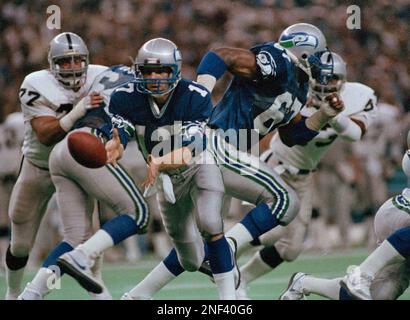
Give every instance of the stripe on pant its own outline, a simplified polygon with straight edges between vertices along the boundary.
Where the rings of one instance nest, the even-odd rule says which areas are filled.
[[[109,170],[116,178],[124,188],[131,198],[135,205],[138,210],[139,215],[136,218],[136,222],[140,229],[145,228],[149,218],[147,205],[146,205],[145,201],[139,191],[136,187],[133,181],[124,170],[120,166],[116,167],[110,164],[105,165]]]
[[[139,215],[136,219],[136,223],[141,229],[145,228],[149,220],[148,208],[146,203],[143,197],[132,179],[127,172],[121,165],[117,164],[117,168],[110,164],[106,165],[109,170],[117,179],[127,192],[133,201],[137,209],[138,209]],[[93,127],[90,132],[95,135],[99,138],[104,142],[104,135]]]
[[[289,199],[287,190],[280,185],[273,176],[259,168],[254,168],[251,164],[242,162],[238,159],[232,158],[228,151],[220,147],[218,141],[219,138],[212,130],[211,135],[212,146],[215,156],[222,161],[222,165],[231,170],[241,175],[241,171],[249,174],[249,179],[250,179],[261,185],[268,190],[271,194],[275,196],[276,200],[271,209],[272,213],[280,220],[286,212],[289,206]],[[226,158],[232,162],[230,163],[226,162]]]

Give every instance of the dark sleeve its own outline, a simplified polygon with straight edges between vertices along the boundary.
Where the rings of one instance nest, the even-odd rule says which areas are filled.
[[[257,69],[256,79],[260,81],[271,81],[278,78],[286,78],[282,75],[287,75],[287,68],[288,62],[285,60],[290,60],[286,54],[284,50],[278,47],[272,42],[256,46],[250,49],[255,55],[256,59]]]
[[[305,122],[307,118],[302,116],[301,120],[293,124],[284,126],[278,128],[279,135],[282,141],[286,146],[291,147],[295,145],[305,145],[317,135],[320,132],[312,130],[307,127]]]
[[[131,118],[129,114],[130,107],[128,99],[130,99],[122,92],[114,92],[111,97],[108,109],[111,117],[111,122],[112,128],[117,128],[122,143],[125,148],[128,142],[128,141],[134,137],[135,133],[135,128],[132,122]]]
[[[212,108],[212,103],[209,92],[205,96],[195,93],[193,93],[191,106],[189,106],[190,110],[189,117],[186,117],[182,123],[181,132],[182,146],[187,147],[190,149],[194,156],[199,154],[206,148],[207,140],[206,136],[204,132],[206,123],[210,115]]]

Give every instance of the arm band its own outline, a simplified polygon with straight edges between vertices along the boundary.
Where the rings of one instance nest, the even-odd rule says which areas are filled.
[[[80,100],[76,106],[67,114],[59,120],[60,127],[66,132],[69,132],[74,125],[77,120],[81,118],[86,114],[87,108],[87,104],[89,101],[88,96]]]
[[[318,131],[324,127],[332,117],[327,115],[326,114],[323,110],[319,109],[312,115],[308,118],[306,120],[306,126],[310,129],[316,131]]]
[[[215,77],[217,81],[225,72],[227,70],[227,66],[223,59],[218,55],[212,51],[208,51],[204,56],[201,61],[197,69],[197,73],[198,75],[203,74],[208,74],[214,77]]]
[[[330,120],[329,123],[338,134],[341,137],[351,141],[358,141],[361,139],[362,135],[362,130],[359,125],[358,125],[347,116],[343,115],[338,115],[338,116]]]
[[[279,134],[282,141],[286,146],[291,147],[295,145],[304,145],[315,137],[319,132],[311,129],[306,126],[306,117],[302,117],[302,119],[294,124],[288,127],[279,128]]]

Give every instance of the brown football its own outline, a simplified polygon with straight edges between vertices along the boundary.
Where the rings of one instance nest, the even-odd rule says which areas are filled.
[[[80,164],[88,168],[99,168],[105,165],[107,160],[105,147],[101,140],[94,135],[86,132],[81,131],[77,131],[72,133],[68,135],[68,148],[73,158]]]

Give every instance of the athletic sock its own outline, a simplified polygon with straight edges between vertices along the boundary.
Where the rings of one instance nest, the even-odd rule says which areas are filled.
[[[234,273],[233,274],[234,260],[233,254],[225,237],[223,237],[215,241],[211,241],[207,242],[209,260],[215,283],[218,287],[219,297],[222,300],[236,300],[235,286]]]
[[[136,299],[152,299],[153,295],[160,290],[167,284],[177,277],[167,268],[163,262],[162,262],[154,268],[140,283],[127,293],[133,298]]]
[[[329,279],[318,278],[307,275],[301,280],[302,282],[303,293],[307,295],[312,293],[334,300],[338,300],[339,298],[340,286],[339,282],[343,278]]]

